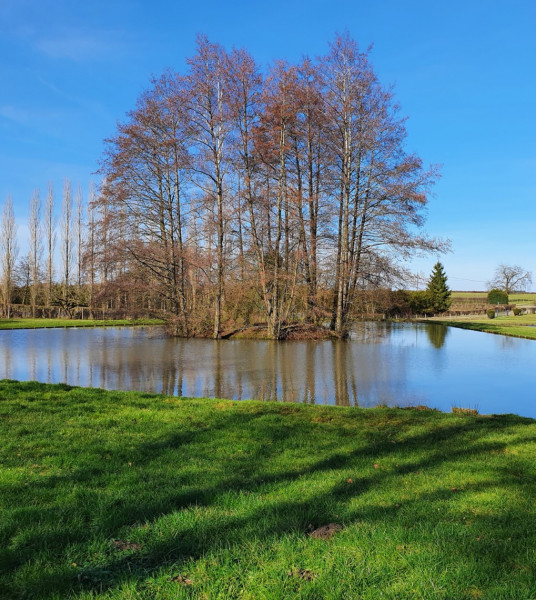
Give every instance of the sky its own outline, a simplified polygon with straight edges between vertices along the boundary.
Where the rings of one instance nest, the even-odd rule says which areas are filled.
[[[348,31],[363,50],[372,45],[371,60],[381,84],[394,87],[394,95],[408,119],[406,149],[419,155],[426,164],[441,164],[441,179],[432,192],[424,230],[431,236],[451,239],[451,253],[420,258],[407,265],[426,279],[438,258],[444,265],[452,290],[483,290],[499,264],[518,265],[533,273],[536,288],[536,23],[536,0],[452,0],[443,3],[426,0],[322,0],[236,0],[192,2],[181,0],[0,0],[0,204],[11,195],[23,248],[30,200],[37,187],[44,199],[49,181],[54,184],[58,205],[66,177],[87,194],[90,180],[99,181],[96,173],[103,150],[103,140],[112,136],[152,79],[168,68],[183,72],[186,58],[194,54],[196,33],[203,33],[226,48],[245,47],[263,67],[280,58],[295,62],[305,55],[314,57],[326,53],[335,33]]]

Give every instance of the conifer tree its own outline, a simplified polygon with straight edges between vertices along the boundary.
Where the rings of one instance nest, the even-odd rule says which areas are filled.
[[[430,298],[431,305],[436,313],[439,313],[447,311],[451,304],[451,291],[447,284],[447,277],[445,273],[444,268],[440,261],[434,265],[427,287],[427,292]]]

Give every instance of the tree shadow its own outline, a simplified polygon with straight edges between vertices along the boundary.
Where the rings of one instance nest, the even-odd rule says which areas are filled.
[[[536,476],[523,469],[497,468],[480,483],[460,484],[459,491],[443,485],[387,507],[370,504],[352,509],[355,499],[418,472],[430,472],[471,457],[481,459],[483,466],[491,453],[503,453],[508,445],[503,434],[516,431],[516,443],[534,443],[535,437],[519,435],[519,426],[533,421],[513,416],[483,418],[461,417],[453,423],[422,430],[426,419],[419,414],[392,412],[397,417],[378,419],[376,412],[362,419],[370,425],[353,438],[351,430],[342,438],[334,436],[318,450],[323,456],[315,460],[313,447],[304,462],[298,458],[303,455],[302,438],[295,440],[300,410],[292,421],[275,411],[271,416],[264,412],[218,414],[215,424],[199,428],[199,423],[129,449],[117,448],[112,462],[90,460],[72,471],[31,484],[37,496],[51,499],[47,506],[19,506],[12,522],[4,526],[3,539],[24,539],[15,548],[6,546],[0,551],[0,574],[10,575],[33,560],[41,552],[52,551],[59,567],[45,570],[34,580],[25,582],[25,594],[38,598],[84,590],[95,593],[110,590],[126,580],[141,583],[164,566],[198,559],[227,543],[239,548],[254,531],[257,538],[269,540],[291,535],[305,535],[308,526],[316,527],[342,518],[346,527],[358,522],[394,524],[402,512],[415,514],[415,522],[423,518],[423,504],[451,502],[454,494],[462,495],[488,488],[514,489],[522,495],[536,491]],[[340,472],[341,478],[327,489],[292,501],[274,501],[251,508],[247,515],[224,514],[215,523],[207,519],[174,531],[174,535],[132,551],[120,552],[111,543],[124,529],[154,523],[163,517],[191,509],[218,507],[225,493],[260,494],[312,477],[331,476],[334,471]],[[531,543],[536,541],[536,531],[527,525],[522,502],[510,501],[495,518],[473,516],[486,537],[528,534]],[[88,545],[98,543],[107,545],[104,562],[82,568],[65,569],[63,551],[71,545]],[[483,572],[505,548],[496,544],[486,550],[476,547],[473,555],[467,555],[467,546],[459,545],[459,560],[475,562],[475,568]],[[13,506],[29,491],[23,482],[1,489],[6,506]],[[7,576],[0,597],[15,598],[21,591],[20,585]],[[329,430],[331,423],[300,422],[301,431],[308,435],[318,426]],[[283,451],[297,458],[294,465],[283,469],[277,468]],[[218,459],[214,454],[215,439],[222,441],[224,455]],[[401,456],[400,464],[388,469],[374,468]],[[247,438],[246,451],[236,451],[242,433]],[[67,502],[59,500],[57,495],[72,490]],[[343,474],[356,472],[350,485]],[[177,464],[177,470],[162,467]],[[492,438],[499,431],[502,437]]]

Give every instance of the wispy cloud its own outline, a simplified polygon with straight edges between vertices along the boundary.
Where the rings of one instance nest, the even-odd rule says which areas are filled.
[[[19,124],[27,124],[30,120],[30,115],[28,111],[19,107],[14,106],[10,105],[0,105],[0,118],[15,122]]]
[[[93,31],[89,33],[79,32],[71,32],[59,33],[54,36],[40,38],[35,41],[35,47],[44,54],[50,58],[57,59],[65,59],[77,62],[100,60],[109,59],[114,56],[122,55],[125,49],[118,32],[104,31]]]

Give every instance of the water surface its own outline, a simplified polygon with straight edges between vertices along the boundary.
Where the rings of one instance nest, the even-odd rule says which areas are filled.
[[[79,328],[0,331],[0,378],[57,382],[110,389],[136,390],[188,396],[203,396],[242,399],[250,398],[339,405],[370,406],[381,404],[404,406],[422,404],[448,411],[454,406],[478,409],[480,413],[500,413],[511,412],[536,418],[535,378],[536,342],[434,325],[393,323],[367,323],[358,325],[349,341],[277,342],[253,340],[232,340],[226,341],[170,339],[158,328]]]

